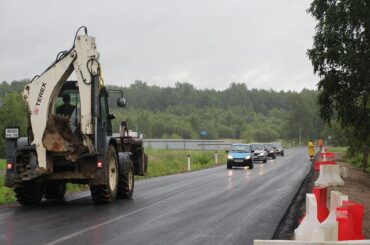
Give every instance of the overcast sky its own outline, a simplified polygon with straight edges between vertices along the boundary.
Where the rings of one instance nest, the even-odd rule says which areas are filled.
[[[42,72],[55,58],[58,52],[71,47],[76,30],[83,25],[87,25],[89,34],[95,36],[101,59],[103,73],[106,83],[127,86],[136,80],[144,80],[150,85],[173,86],[176,81],[190,83],[199,88],[226,89],[231,82],[245,83],[250,88],[299,91],[304,88],[315,89],[318,78],[314,76],[311,64],[306,55],[307,48],[311,48],[315,23],[313,18],[305,12],[311,0],[129,0],[105,1],[92,0],[78,1],[36,0],[32,1],[22,0],[0,0],[0,81],[9,81],[30,78]]]

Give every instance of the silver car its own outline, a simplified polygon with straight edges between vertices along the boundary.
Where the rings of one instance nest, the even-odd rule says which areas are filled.
[[[266,163],[267,161],[267,151],[265,149],[263,144],[261,143],[250,143],[254,159],[254,161],[263,161],[261,162]]]

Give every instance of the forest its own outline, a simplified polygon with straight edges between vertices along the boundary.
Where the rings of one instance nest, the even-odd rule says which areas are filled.
[[[224,90],[207,89],[203,90],[195,88],[192,84],[184,82],[176,82],[174,86],[162,87],[150,85],[142,81],[136,81],[130,85],[121,87],[110,85],[106,86],[112,90],[122,89],[127,103],[126,108],[118,108],[115,102],[119,93],[111,93],[110,100],[110,106],[116,117],[113,123],[113,130],[118,132],[118,123],[123,120],[128,120],[129,128],[134,131],[138,131],[143,134],[144,138],[225,139],[237,139],[244,142],[258,142],[281,141],[292,144],[306,143],[309,138],[316,139],[320,137],[330,139],[331,143],[341,144],[344,140],[336,123],[329,129],[320,118],[317,101],[318,91],[304,89],[300,92],[251,89],[245,83],[232,83]],[[0,110],[0,157],[5,155],[4,128],[10,126],[20,126],[22,136],[27,134],[27,113],[21,96],[24,86],[30,80],[22,80],[9,83],[4,81],[0,85],[0,98],[2,106]]]

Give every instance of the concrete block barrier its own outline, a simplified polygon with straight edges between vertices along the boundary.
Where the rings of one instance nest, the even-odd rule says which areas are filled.
[[[320,153],[320,157],[325,158],[323,157],[328,158],[334,158],[334,153],[333,152],[329,152],[325,151],[327,152],[322,152]]]
[[[334,161],[322,160],[318,160],[320,161],[316,161],[314,164],[314,170],[316,171],[320,171],[320,166],[323,165],[336,165],[336,162]]]
[[[343,202],[348,200],[348,196],[343,194],[340,192],[336,191],[332,191],[331,193],[330,204],[330,212],[327,218],[318,226],[313,229],[311,236],[311,240],[314,241],[337,241],[338,239],[338,225],[336,213],[337,212],[337,208],[343,204]]]
[[[338,224],[338,240],[342,241],[347,240],[363,240],[364,236],[362,232],[362,227],[364,210],[364,206],[360,204],[350,201],[344,201],[341,207],[337,207],[336,213]]]
[[[348,168],[344,166],[340,166],[340,174],[342,178],[348,178],[349,174]]]
[[[344,186],[344,182],[340,175],[340,170],[339,165],[321,165],[320,168],[320,173],[319,177],[315,182],[315,186]]]
[[[311,240],[311,233],[314,228],[320,225],[320,223],[317,218],[317,204],[316,197],[315,195],[310,193],[311,194],[306,194],[306,215],[301,224],[295,229],[294,234],[294,240],[298,240],[309,241]]]
[[[284,240],[254,240],[254,245],[286,245],[284,244],[291,245],[351,245],[355,244],[370,245],[370,240],[354,241],[342,241],[332,242],[334,241],[328,242],[324,242],[304,241]]]

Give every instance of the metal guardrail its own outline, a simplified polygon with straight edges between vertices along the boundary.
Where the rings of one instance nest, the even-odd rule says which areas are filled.
[[[227,150],[233,142],[229,142],[221,140],[198,140],[178,139],[144,139],[143,142],[144,143],[144,147],[146,147],[154,149],[162,149],[185,150],[212,150],[216,151],[221,150]]]

